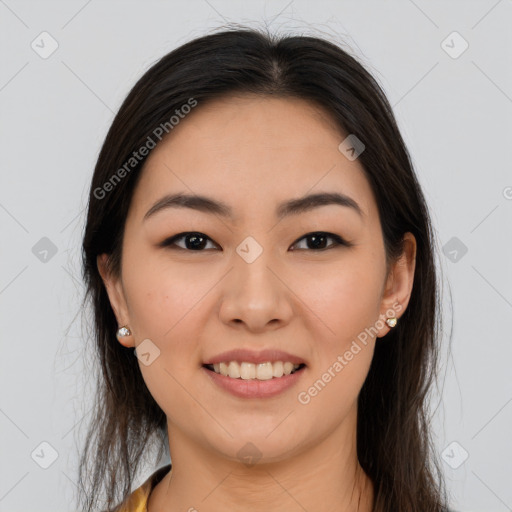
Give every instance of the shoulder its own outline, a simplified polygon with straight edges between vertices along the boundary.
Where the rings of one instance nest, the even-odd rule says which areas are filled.
[[[141,486],[136,489],[119,505],[111,512],[147,512],[147,503],[151,492],[156,486],[171,469],[171,464],[162,467],[157,470],[148,477]]]

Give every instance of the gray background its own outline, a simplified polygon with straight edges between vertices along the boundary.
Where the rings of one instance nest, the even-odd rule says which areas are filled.
[[[512,509],[512,398],[510,321],[512,310],[512,171],[510,166],[512,126],[512,0],[447,2],[411,0],[378,2],[288,0],[241,2],[223,0],[163,1],[76,1],[48,2],[0,0],[0,46],[1,170],[0,204],[1,240],[0,293],[2,348],[0,383],[0,511],[71,511],[77,472],[77,445],[81,445],[89,416],[93,381],[88,375],[93,359],[82,351],[88,342],[81,317],[80,244],[88,186],[100,146],[115,112],[137,78],[162,55],[181,44],[227,22],[244,22],[256,27],[266,23],[272,30],[316,34],[346,43],[382,84],[391,102],[432,211],[440,249],[439,267],[444,274],[444,298],[447,315],[440,388],[434,395],[435,433],[454,508],[460,511],[502,512]],[[447,341],[453,317],[453,347],[449,358]],[[47,57],[53,38],[59,46]],[[153,468],[138,476],[141,484]],[[455,306],[450,314],[450,295]]]

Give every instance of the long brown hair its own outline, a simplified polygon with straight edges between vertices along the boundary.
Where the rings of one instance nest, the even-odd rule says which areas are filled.
[[[244,27],[224,30],[195,39],[165,55],[142,76],[125,99],[108,132],[97,161],[91,185],[83,244],[83,271],[87,289],[84,304],[92,307],[94,317],[93,336],[99,371],[93,418],[90,424],[79,467],[79,500],[87,512],[97,510],[102,490],[105,497],[104,507],[110,510],[130,493],[135,476],[150,448],[159,448],[154,463],[161,457],[167,441],[166,416],[146,388],[133,349],[124,348],[116,339],[117,322],[97,267],[97,255],[108,253],[110,271],[119,276],[124,226],[133,193],[145,161],[145,157],[127,169],[126,165],[135,150],[155,139],[155,129],[168,123],[174,112],[194,99],[200,107],[211,99],[242,93],[301,98],[321,106],[330,114],[342,133],[354,134],[367,146],[359,158],[376,199],[388,263],[401,254],[403,233],[411,232],[417,240],[416,270],[409,305],[396,327],[377,343],[371,367],[358,399],[357,449],[359,462],[375,485],[375,512],[441,512],[446,506],[446,493],[441,470],[433,448],[428,411],[429,390],[437,374],[441,308],[435,262],[436,245],[427,206],[408,153],[385,94],[375,79],[358,61],[338,45],[317,37],[295,36],[277,36]],[[123,178],[113,181],[112,176],[124,166]]]

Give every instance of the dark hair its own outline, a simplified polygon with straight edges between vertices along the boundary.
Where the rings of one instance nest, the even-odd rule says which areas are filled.
[[[164,56],[140,78],[123,103],[109,130],[98,158],[91,185],[83,244],[83,265],[87,291],[84,301],[92,304],[94,315],[94,341],[100,365],[99,383],[95,399],[95,414],[89,428],[79,467],[79,487],[86,510],[93,510],[104,485],[108,510],[128,496],[141,460],[149,447],[159,446],[157,462],[167,441],[166,416],[147,389],[133,350],[123,347],[116,339],[117,322],[97,267],[97,255],[109,253],[109,270],[119,276],[124,226],[133,193],[146,157],[133,161],[133,152],[155,139],[155,129],[165,125],[170,132],[170,117],[183,106],[195,101],[200,106],[211,100],[236,94],[299,98],[323,107],[344,134],[355,134],[367,147],[358,157],[374,194],[379,213],[388,264],[401,254],[403,234],[410,231],[417,240],[416,265],[412,293],[408,306],[396,327],[377,343],[369,372],[358,398],[357,451],[360,465],[375,484],[374,512],[439,512],[445,508],[446,493],[442,473],[432,444],[428,411],[428,394],[437,372],[441,312],[435,261],[435,241],[427,206],[390,106],[380,85],[357,60],[337,45],[320,38],[275,36],[252,29],[236,28],[222,31],[192,40]],[[120,179],[113,179],[115,173],[124,166],[125,171]]]

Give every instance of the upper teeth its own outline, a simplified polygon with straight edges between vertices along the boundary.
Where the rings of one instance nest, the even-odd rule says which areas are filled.
[[[243,362],[240,364],[234,361],[213,364],[214,371],[228,377],[233,378],[267,380],[280,377],[291,374],[294,370],[298,369],[300,365],[289,362],[285,362],[279,361],[275,362],[253,363]]]

